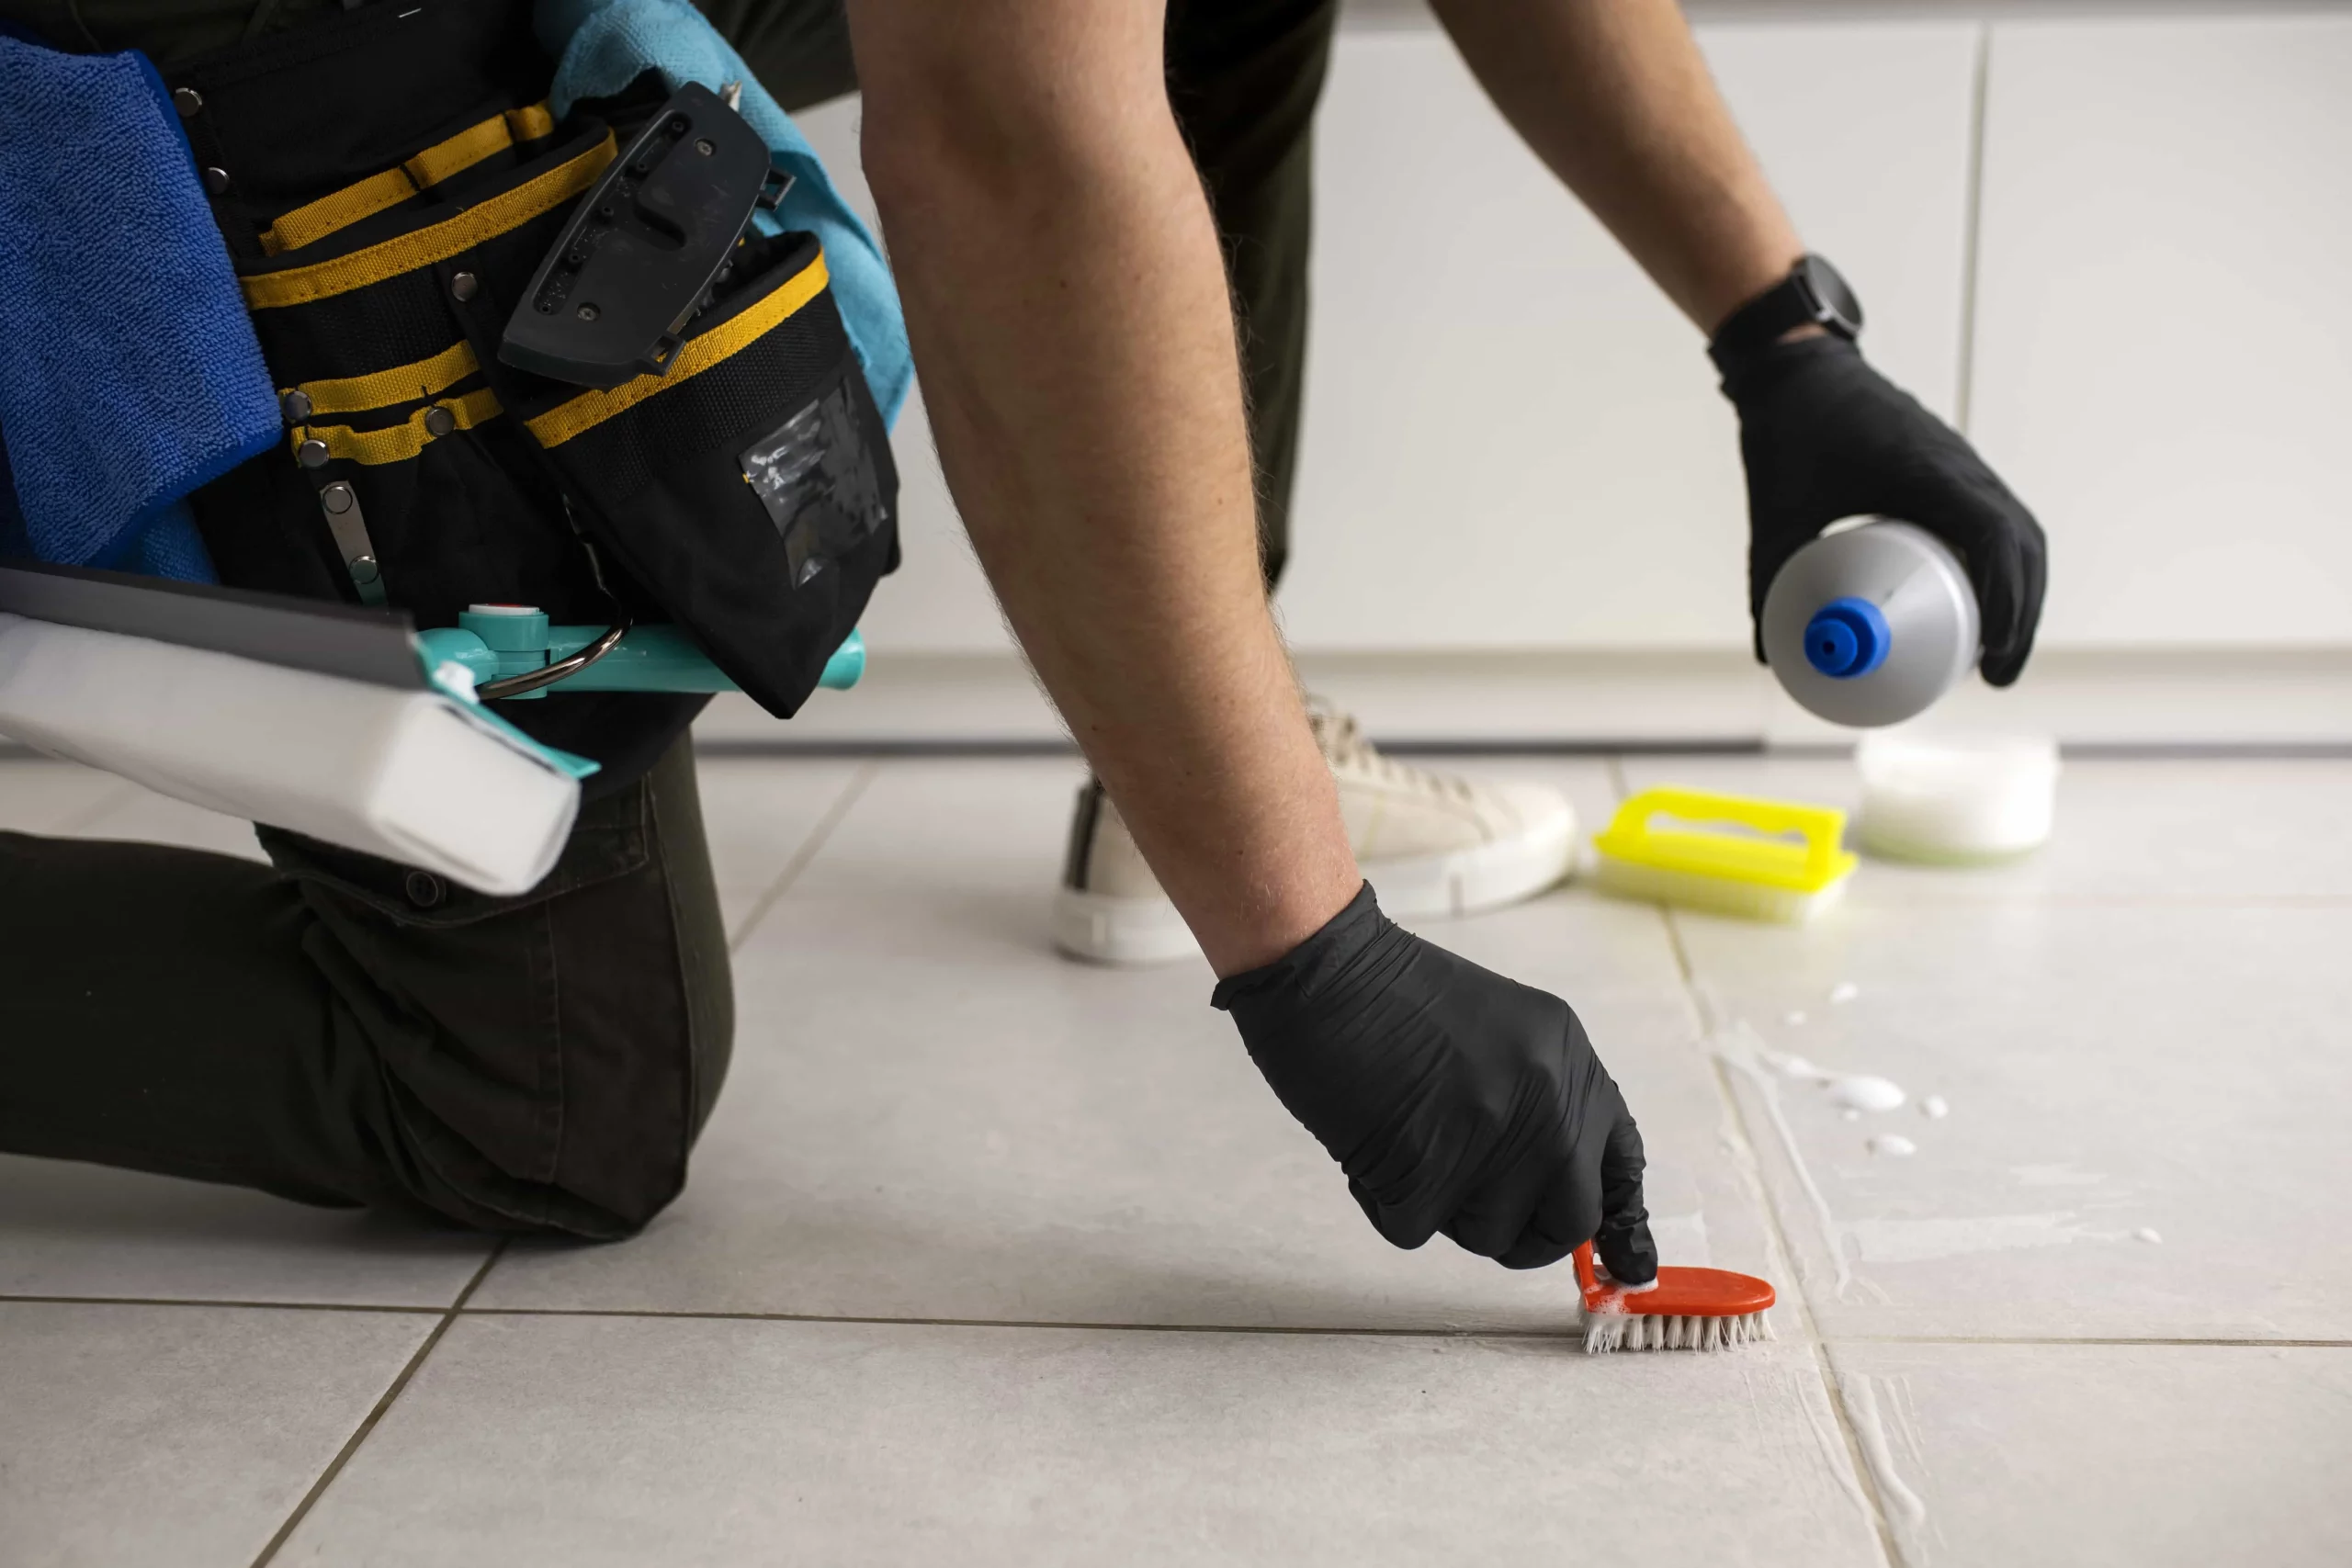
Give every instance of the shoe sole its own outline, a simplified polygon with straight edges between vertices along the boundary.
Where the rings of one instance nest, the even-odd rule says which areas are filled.
[[[1558,884],[1573,866],[1576,850],[1574,813],[1565,812],[1527,834],[1442,854],[1373,863],[1365,871],[1385,912],[1398,919],[1441,919],[1472,914],[1525,900]],[[1198,953],[1198,945],[1171,902],[1164,897],[1121,898],[1064,887],[1057,890],[1051,923],[1056,948],[1075,958],[1113,965],[1143,965],[1177,962]]]

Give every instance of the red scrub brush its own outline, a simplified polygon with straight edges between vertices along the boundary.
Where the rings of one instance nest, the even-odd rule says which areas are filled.
[[[1668,1349],[1713,1350],[1775,1337],[1766,1314],[1777,1299],[1772,1285],[1752,1277],[1708,1268],[1660,1267],[1655,1284],[1634,1291],[1597,1278],[1590,1242],[1577,1247],[1572,1257],[1584,1303],[1587,1353]]]

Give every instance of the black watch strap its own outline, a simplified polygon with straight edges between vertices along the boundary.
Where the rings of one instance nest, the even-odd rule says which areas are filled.
[[[1782,281],[1740,306],[1721,324],[1708,348],[1720,370],[1729,374],[1734,367],[1770,346],[1792,329],[1811,324],[1850,341],[1858,337],[1864,321],[1860,303],[1847,282],[1825,258],[1811,254],[1804,255]]]

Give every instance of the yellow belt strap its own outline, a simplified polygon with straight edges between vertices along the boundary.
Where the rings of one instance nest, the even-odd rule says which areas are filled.
[[[520,141],[537,141],[553,132],[554,121],[544,103],[491,117],[417,153],[401,164],[283,214],[259,238],[265,254],[275,255],[308,245],[366,218],[380,212]]]
[[[453,256],[550,210],[590,188],[617,153],[609,130],[599,143],[516,187],[462,210],[447,220],[327,261],[242,277],[241,289],[250,310],[298,305],[355,290]]]
[[[484,388],[457,398],[443,400],[414,411],[402,424],[363,431],[342,425],[303,425],[291,432],[288,441],[295,446],[309,438],[323,442],[330,456],[372,466],[414,459],[435,437],[425,423],[434,409],[447,409],[454,418],[454,430],[471,429],[503,412],[491,389]]]
[[[312,415],[367,412],[433,396],[475,372],[480,367],[470,344],[462,339],[449,348],[420,361],[358,377],[321,379],[300,383],[297,389],[308,398]]]
[[[552,448],[637,404],[720,363],[751,344],[807,305],[827,286],[829,273],[821,254],[800,272],[734,318],[685,343],[667,376],[645,374],[611,389],[586,392],[567,400],[527,422],[527,427],[543,447]]]

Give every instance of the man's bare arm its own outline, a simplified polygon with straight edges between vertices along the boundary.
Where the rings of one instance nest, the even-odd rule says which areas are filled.
[[[1166,889],[1221,975],[1282,956],[1348,904],[1360,885],[1329,774],[1306,725],[1295,677],[1267,608],[1257,562],[1253,491],[1231,309],[1210,212],[1165,96],[1159,5],[1141,0],[850,0],[849,16],[865,96],[864,156],[889,245],[944,470],[985,569],[1026,653]]]
[[[1804,252],[1795,231],[1729,114],[1675,0],[1432,0],[1439,17],[1491,98],[1526,141],[1604,223],[1673,301],[1702,331],[1710,334],[1740,304],[1779,282]]]

